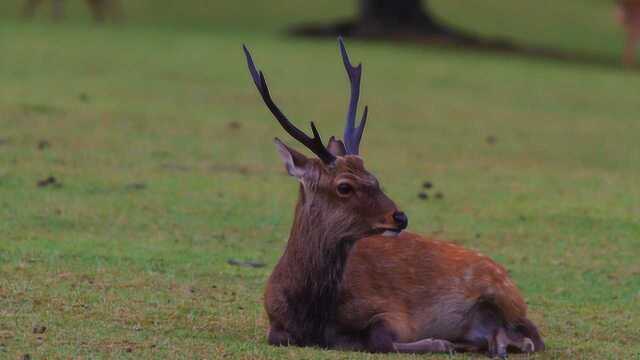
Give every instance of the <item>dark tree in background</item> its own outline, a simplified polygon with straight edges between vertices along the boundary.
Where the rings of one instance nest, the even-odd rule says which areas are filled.
[[[428,7],[423,4],[421,0],[359,0],[359,17],[355,22],[351,23],[351,31],[359,33],[363,35],[382,35],[392,33],[414,33],[440,35],[447,32],[444,26],[437,22]]]
[[[358,0],[358,15],[355,19],[331,24],[311,25],[300,26],[293,29],[294,34],[310,36],[335,36],[339,35],[368,38],[383,38],[436,39],[459,43],[473,43],[479,41],[475,37],[453,28],[440,21],[432,12],[426,1],[416,0]]]
[[[428,45],[434,45],[468,49],[478,51],[485,51],[507,53],[523,56],[574,62],[608,65],[616,65],[615,60],[596,54],[573,52],[560,49],[527,45],[514,42],[509,39],[485,37],[458,28],[440,19],[433,11],[428,0],[357,0],[358,4],[358,12],[355,18],[327,24],[304,24],[291,29],[292,33],[299,36],[322,37],[330,37],[343,36],[367,39],[377,39],[395,41],[408,41]],[[482,2],[476,2],[476,6],[482,6]]]

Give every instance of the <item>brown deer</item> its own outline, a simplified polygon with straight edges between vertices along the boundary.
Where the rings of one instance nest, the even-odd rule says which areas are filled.
[[[120,20],[122,16],[122,13],[120,0],[85,0],[96,22],[102,22],[109,18],[115,21]],[[34,16],[37,9],[45,0],[26,0],[24,4],[23,14],[25,18],[31,18]],[[52,18],[57,21],[62,19],[64,16],[64,0],[51,0],[52,6]]]
[[[275,144],[289,174],[300,181],[298,200],[288,243],[267,284],[264,303],[269,320],[268,343],[274,345],[318,346],[328,348],[377,352],[420,353],[462,351],[485,351],[491,356],[505,357],[508,350],[530,352],[544,350],[544,344],[535,326],[526,316],[527,307],[520,293],[503,268],[485,256],[454,244],[423,237],[404,231],[409,219],[382,190],[377,179],[365,169],[363,160],[358,154],[367,114],[366,106],[359,126],[355,126],[362,66],[352,67],[341,38],[339,46],[351,86],[351,95],[343,142],[332,137],[325,148],[315,124],[311,123],[312,137],[295,127],[272,100],[263,72],[257,70],[248,49],[244,50],[252,78],[266,105],[286,132],[314,153],[318,158],[308,158],[275,138]]]
[[[623,63],[628,66],[631,66],[635,64],[636,54],[640,40],[640,0],[623,0],[618,1],[617,12],[619,21],[624,28],[626,33],[626,39],[624,51],[622,59]]]

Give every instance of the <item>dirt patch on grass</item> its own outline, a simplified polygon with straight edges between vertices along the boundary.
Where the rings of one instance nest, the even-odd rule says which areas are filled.
[[[37,182],[37,186],[41,188],[45,187],[49,187],[58,188],[62,187],[62,183],[60,183],[54,176],[50,176],[46,178],[38,181]]]
[[[144,347],[140,344],[127,340],[108,340],[106,341],[102,341],[92,345],[87,344],[88,347],[95,347],[98,351],[103,352],[109,353],[120,352],[132,353]]]

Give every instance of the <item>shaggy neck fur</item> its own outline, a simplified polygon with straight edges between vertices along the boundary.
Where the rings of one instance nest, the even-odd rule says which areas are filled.
[[[298,345],[305,346],[312,345],[326,347],[331,345],[330,333],[335,322],[339,287],[348,253],[357,237],[348,219],[323,207],[323,203],[305,195],[304,190],[301,185],[299,201],[296,208],[294,221],[287,246],[282,260],[286,263],[283,270],[287,272],[291,280],[288,287],[285,291],[290,315],[290,333]]]

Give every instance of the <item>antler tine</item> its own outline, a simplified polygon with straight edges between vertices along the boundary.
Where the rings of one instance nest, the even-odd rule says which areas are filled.
[[[357,155],[359,152],[359,146],[366,122],[366,120],[368,109],[366,106],[361,120],[358,127],[355,126],[355,122],[359,98],[360,88],[360,83],[362,71],[362,64],[359,64],[355,67],[352,66],[342,38],[343,37],[339,37],[338,41],[345,69],[350,80],[351,94],[344,133],[344,141],[347,153]]]
[[[320,135],[312,121],[311,124],[311,129],[313,133],[313,138],[310,137],[291,123],[272,100],[265,78],[263,73],[256,68],[250,53],[246,46],[242,45],[246,57],[249,70],[254,83],[266,105],[285,131],[291,135],[295,139],[304,145],[321,159],[324,163],[329,164],[335,161],[335,156],[328,151],[323,144]]]

